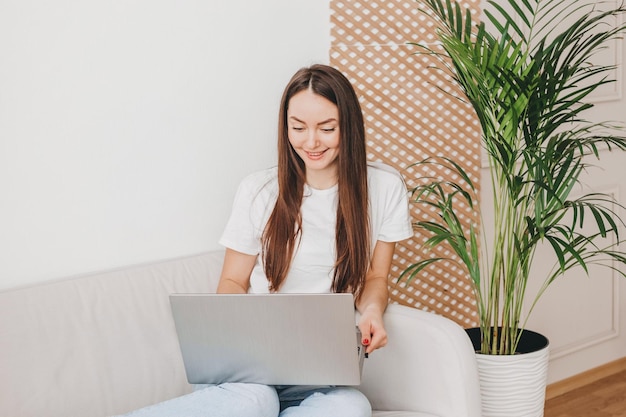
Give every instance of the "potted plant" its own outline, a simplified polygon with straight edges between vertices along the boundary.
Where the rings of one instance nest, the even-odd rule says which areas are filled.
[[[471,280],[478,313],[480,341],[475,345],[480,354],[491,356],[517,354],[528,315],[522,312],[525,302],[533,306],[551,283],[571,268],[600,264],[624,274],[618,265],[626,263],[626,255],[618,250],[619,229],[623,224],[617,213],[618,203],[609,195],[593,193],[573,198],[573,192],[592,157],[600,158],[602,149],[626,150],[626,140],[612,124],[587,120],[584,113],[592,106],[588,97],[601,86],[614,80],[607,78],[612,66],[592,65],[591,58],[612,40],[624,33],[626,26],[613,24],[626,10],[623,5],[606,9],[607,4],[588,1],[524,0],[488,1],[484,13],[490,25],[474,22],[470,12],[451,0],[421,0],[419,9],[434,20],[438,41],[435,45],[417,44],[423,53],[431,54],[439,61],[436,70],[446,71],[464,94],[460,99],[470,103],[481,126],[481,142],[488,161],[492,187],[493,203],[493,235],[481,234],[477,224],[464,227],[455,209],[460,201],[480,212],[474,185],[462,167],[449,158],[438,156],[421,161],[421,165],[438,164],[449,170],[455,180],[425,178],[412,190],[414,203],[427,205],[437,213],[434,220],[418,221],[415,226],[427,233],[426,247],[433,248],[441,244],[448,244]],[[542,288],[533,300],[526,300],[528,282],[534,257],[537,249],[553,251],[557,261],[554,270],[545,276]],[[405,269],[399,278],[408,280],[445,258],[432,257],[416,262]],[[573,16],[575,21],[565,27],[557,23]],[[522,415],[543,415],[543,396],[540,414],[527,413]],[[488,245],[498,249],[486,254]]]

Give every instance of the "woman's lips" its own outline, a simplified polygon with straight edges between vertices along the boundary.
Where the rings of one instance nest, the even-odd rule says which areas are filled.
[[[305,151],[309,159],[316,160],[317,160],[321,159],[326,151],[317,152],[313,152]]]

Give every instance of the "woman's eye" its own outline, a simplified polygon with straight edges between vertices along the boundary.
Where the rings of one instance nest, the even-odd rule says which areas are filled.
[[[330,128],[322,128],[321,130],[326,133],[330,133],[335,131],[336,128],[334,127]]]
[[[299,126],[292,126],[292,130],[297,131],[299,132],[304,130],[304,128]]]

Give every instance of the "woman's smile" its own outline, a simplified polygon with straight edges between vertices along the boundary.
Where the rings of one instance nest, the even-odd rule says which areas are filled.
[[[321,159],[326,151],[326,150],[322,151],[319,151],[315,152],[309,151],[305,151],[309,158],[310,159],[317,160]]]

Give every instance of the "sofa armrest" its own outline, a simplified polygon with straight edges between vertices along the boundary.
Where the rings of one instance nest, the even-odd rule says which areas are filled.
[[[384,318],[389,340],[387,346],[372,353],[365,363],[363,370],[363,379],[360,390],[366,394],[375,410],[384,411],[413,411],[445,417],[480,417],[480,393],[475,354],[470,341],[464,330],[451,320],[435,314],[396,304],[388,305]]]

